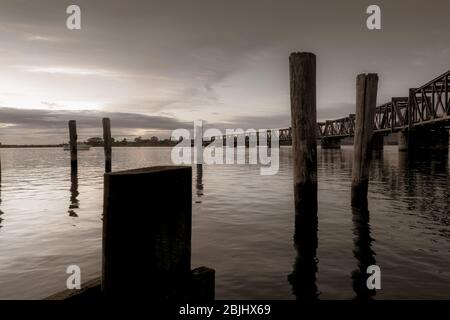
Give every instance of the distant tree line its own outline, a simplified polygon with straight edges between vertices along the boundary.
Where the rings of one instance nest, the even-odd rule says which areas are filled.
[[[144,139],[140,136],[132,140],[127,140],[125,137],[121,140],[116,140],[115,138],[111,138],[113,146],[173,146],[178,143],[169,139],[164,139],[160,140],[157,136],[153,136],[149,139]],[[100,137],[92,137],[87,139],[85,143],[91,146],[96,147],[103,146],[103,139]]]

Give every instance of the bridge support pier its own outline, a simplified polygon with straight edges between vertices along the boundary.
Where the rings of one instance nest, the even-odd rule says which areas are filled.
[[[324,149],[340,149],[341,147],[341,138],[331,137],[333,138],[322,138],[321,141],[321,148]]]
[[[384,147],[384,136],[380,134],[374,134],[372,138],[372,151],[382,151]]]
[[[449,133],[447,129],[443,127],[438,127],[436,128],[417,128],[408,132],[407,130],[399,132],[399,151],[410,151],[433,150],[448,150],[449,146]]]
[[[401,151],[407,151],[408,149],[408,143],[409,141],[408,136],[408,132],[409,131],[406,130],[398,132],[398,150]]]

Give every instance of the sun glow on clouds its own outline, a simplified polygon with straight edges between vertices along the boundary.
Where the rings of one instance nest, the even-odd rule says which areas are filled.
[[[5,123],[0,123],[0,129],[15,127],[16,125],[17,124]]]
[[[45,36],[35,35],[30,35],[29,37],[28,35],[26,39],[30,41],[34,41],[51,42],[57,42],[60,40],[54,37]]]
[[[93,69],[72,67],[62,66],[48,66],[44,67],[40,66],[17,66],[17,68],[21,69],[27,72],[34,73],[42,73],[59,75],[80,76],[89,76],[112,77],[117,77],[122,76],[120,73],[113,71],[101,69]]]
[[[30,91],[27,94],[23,93],[10,94],[6,95],[0,95],[0,107],[12,107],[20,109],[35,109],[58,110],[100,110],[104,107],[105,103],[101,101],[85,100],[55,99],[55,97],[48,94]]]

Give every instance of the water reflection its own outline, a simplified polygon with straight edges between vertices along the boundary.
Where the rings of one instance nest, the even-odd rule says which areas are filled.
[[[405,188],[407,196],[404,200],[409,211],[417,211],[418,215],[441,227],[439,233],[445,237],[450,238],[450,232],[447,227],[450,226],[450,217],[448,214],[450,211],[450,191],[449,166],[449,157],[447,151],[438,150],[434,150],[430,152],[424,152],[412,157],[404,153],[399,154],[398,162],[399,172],[403,178],[401,181],[400,188]]]
[[[204,187],[203,182],[203,165],[201,164],[197,164],[196,167],[196,193],[198,198],[202,197],[203,195],[203,191]],[[203,201],[199,200],[196,200],[196,203],[200,203]]]
[[[297,252],[293,271],[288,277],[288,280],[292,287],[292,292],[296,297],[297,300],[303,301],[314,300],[318,299],[319,294],[316,282],[316,274],[318,270],[317,248],[318,244],[317,227],[318,229],[317,211],[310,213],[309,219],[303,219],[300,221],[296,218],[294,237],[294,246]]]
[[[450,281],[449,269],[450,209],[450,187],[448,155],[434,153],[426,155],[431,160],[405,159],[406,153],[399,153],[396,146],[386,146],[383,157],[372,161],[369,193],[370,229],[367,213],[365,227],[366,235],[358,238],[356,234],[364,234],[364,220],[358,215],[356,221],[352,223],[352,212],[349,205],[351,176],[352,148],[344,145],[341,150],[318,150],[318,164],[320,228],[316,235],[304,236],[308,240],[301,241],[301,228],[293,228],[292,152],[290,147],[280,147],[280,173],[273,176],[261,176],[249,166],[207,166],[200,172],[193,172],[194,200],[202,200],[203,204],[192,207],[195,218],[192,248],[192,265],[221,266],[220,277],[216,278],[216,297],[224,299],[292,299],[294,291],[298,297],[317,297],[331,299],[350,299],[356,296],[352,283],[351,271],[362,272],[355,256],[364,257],[364,249],[377,251],[376,260],[382,270],[382,282],[386,277],[385,271],[389,270],[390,283],[377,293],[376,299],[449,299]],[[54,292],[55,276],[75,260],[85,266],[83,273],[100,276],[101,254],[101,222],[104,163],[102,148],[94,148],[88,153],[83,153],[85,166],[79,168],[79,209],[74,209],[80,218],[68,217],[69,195],[67,155],[58,149],[12,149],[2,149],[3,170],[2,197],[0,208],[5,212],[0,233],[0,299],[13,298],[21,299],[41,298]],[[154,164],[170,165],[171,148],[116,148],[117,169],[130,169]],[[320,261],[319,269],[314,252],[320,235],[320,250],[316,248]],[[363,244],[371,235],[377,240],[370,245]],[[63,271],[60,283],[64,290],[65,279]],[[31,259],[37,251],[40,260]],[[76,222],[75,230],[67,221]],[[293,242],[297,252],[293,254]]]
[[[74,217],[78,217],[77,213],[74,211],[79,208],[79,202],[78,198],[77,198],[79,194],[78,189],[78,172],[75,170],[71,170],[71,175],[70,200],[69,211],[68,209],[69,216]]]
[[[369,275],[366,272],[368,266],[376,264],[375,253],[372,249],[372,241],[374,241],[370,233],[369,216],[369,212],[366,207],[352,207],[352,219],[353,223],[354,245],[353,254],[358,262],[358,268],[352,272],[351,276],[352,280],[352,286],[358,300],[370,300],[376,293],[375,289],[369,290],[366,283]]]
[[[3,219],[2,216],[4,213],[0,208],[0,230],[2,227],[2,223]],[[0,180],[0,206],[2,201],[1,194],[1,178]]]

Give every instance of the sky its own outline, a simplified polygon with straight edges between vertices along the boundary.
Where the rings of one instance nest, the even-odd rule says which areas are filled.
[[[67,120],[77,119],[79,140],[101,135],[101,117],[111,117],[113,136],[131,139],[137,136],[169,137],[172,130],[179,128],[192,129],[194,119],[203,119],[210,128],[284,128],[290,126],[290,111],[288,59],[290,53],[296,51],[314,52],[317,57],[317,102],[318,120],[338,118],[355,112],[355,80],[358,73],[374,72],[380,74],[378,104],[386,103],[394,96],[407,96],[409,87],[417,87],[450,69],[449,0],[435,0],[432,5],[422,0],[371,1],[359,0],[326,1],[284,0],[279,1],[251,0],[127,1],[117,0],[34,0],[0,0],[0,141],[4,144],[19,144],[60,143],[68,140]],[[368,30],[366,26],[366,7],[375,3],[381,7],[381,30]],[[81,7],[81,30],[69,30],[66,26],[66,7],[75,3]]]

